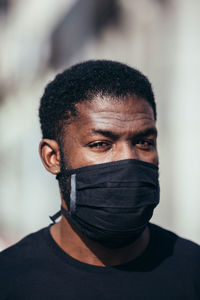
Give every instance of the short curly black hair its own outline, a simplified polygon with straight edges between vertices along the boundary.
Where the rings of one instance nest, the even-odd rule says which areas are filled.
[[[57,75],[53,81],[48,84],[41,99],[39,111],[39,115],[42,133],[42,137],[59,141],[62,136],[62,131],[65,120],[69,120],[70,116],[76,114],[76,109],[75,105],[80,102],[94,99],[97,95],[110,97],[114,99],[126,100],[126,96],[136,96],[145,99],[151,106],[153,110],[155,120],[156,118],[156,106],[154,96],[150,82],[141,72],[124,64],[118,62],[106,60],[91,60],[77,64]]]

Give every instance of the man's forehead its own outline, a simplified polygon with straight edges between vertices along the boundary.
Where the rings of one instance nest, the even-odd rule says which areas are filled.
[[[90,102],[89,101],[85,101],[77,105],[77,113],[70,123],[68,128],[66,128],[67,132],[76,135],[90,136],[105,131],[110,132],[110,135],[135,134],[140,131],[143,132],[150,129],[156,133],[155,121],[154,117],[153,110],[147,101],[140,99],[131,99],[118,101],[107,99],[98,99],[99,101],[95,100]]]
[[[114,117],[126,120],[128,121],[129,117],[131,121],[135,117],[137,117],[133,115],[140,114],[144,114],[144,115],[148,114],[149,118],[154,118],[153,108],[151,106],[147,101],[142,98],[139,98],[135,96],[129,96],[121,98],[101,97],[99,96],[89,101],[83,101],[77,104],[76,105],[77,115],[80,117],[92,114],[97,118],[100,117],[112,118]]]

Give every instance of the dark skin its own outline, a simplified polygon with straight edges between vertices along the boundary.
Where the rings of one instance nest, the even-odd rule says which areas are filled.
[[[68,169],[73,169],[85,166],[127,159],[136,159],[158,165],[158,157],[156,143],[157,132],[152,108],[146,100],[135,97],[128,97],[124,100],[116,100],[109,98],[97,98],[90,102],[87,101],[77,104],[77,115],[71,118],[70,123],[66,125],[65,132],[63,139],[63,150],[65,163]],[[50,231],[53,238],[60,247],[67,253],[74,258],[82,262],[98,266],[117,265],[125,263],[139,256],[146,248],[149,242],[150,236],[148,226],[144,231],[140,237],[133,243],[127,246],[117,249],[108,249],[84,236],[69,224],[67,220],[62,216],[60,221],[51,227]],[[53,174],[60,173],[60,160],[59,145],[55,140],[43,139],[40,143],[39,151],[43,163],[46,169]],[[62,204],[67,210],[67,207],[61,195]]]

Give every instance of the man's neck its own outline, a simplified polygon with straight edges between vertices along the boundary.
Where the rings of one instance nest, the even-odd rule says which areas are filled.
[[[52,236],[55,241],[62,249],[64,251],[73,258],[85,263],[97,266],[110,266],[119,265],[130,261],[136,258],[142,254],[146,248],[149,242],[150,236],[149,229],[147,226],[139,238],[133,243],[121,248],[117,249],[110,249],[106,248],[99,244],[83,236],[74,229],[63,216],[60,221],[51,227],[50,230]]]

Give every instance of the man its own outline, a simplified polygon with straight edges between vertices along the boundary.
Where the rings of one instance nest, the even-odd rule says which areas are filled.
[[[0,282],[1,288],[0,299],[133,299],[173,300],[200,299],[200,250],[199,246],[157,226],[149,223],[152,214],[159,201],[158,158],[156,143],[157,132],[156,127],[156,107],[151,86],[147,78],[138,71],[120,63],[109,61],[98,60],[85,62],[74,66],[60,74],[48,85],[41,100],[39,113],[43,137],[39,147],[41,159],[46,169],[57,177],[60,189],[61,201],[61,210],[52,219],[54,223],[48,227],[30,235],[15,245],[0,254]],[[61,214],[61,220],[55,221]]]

